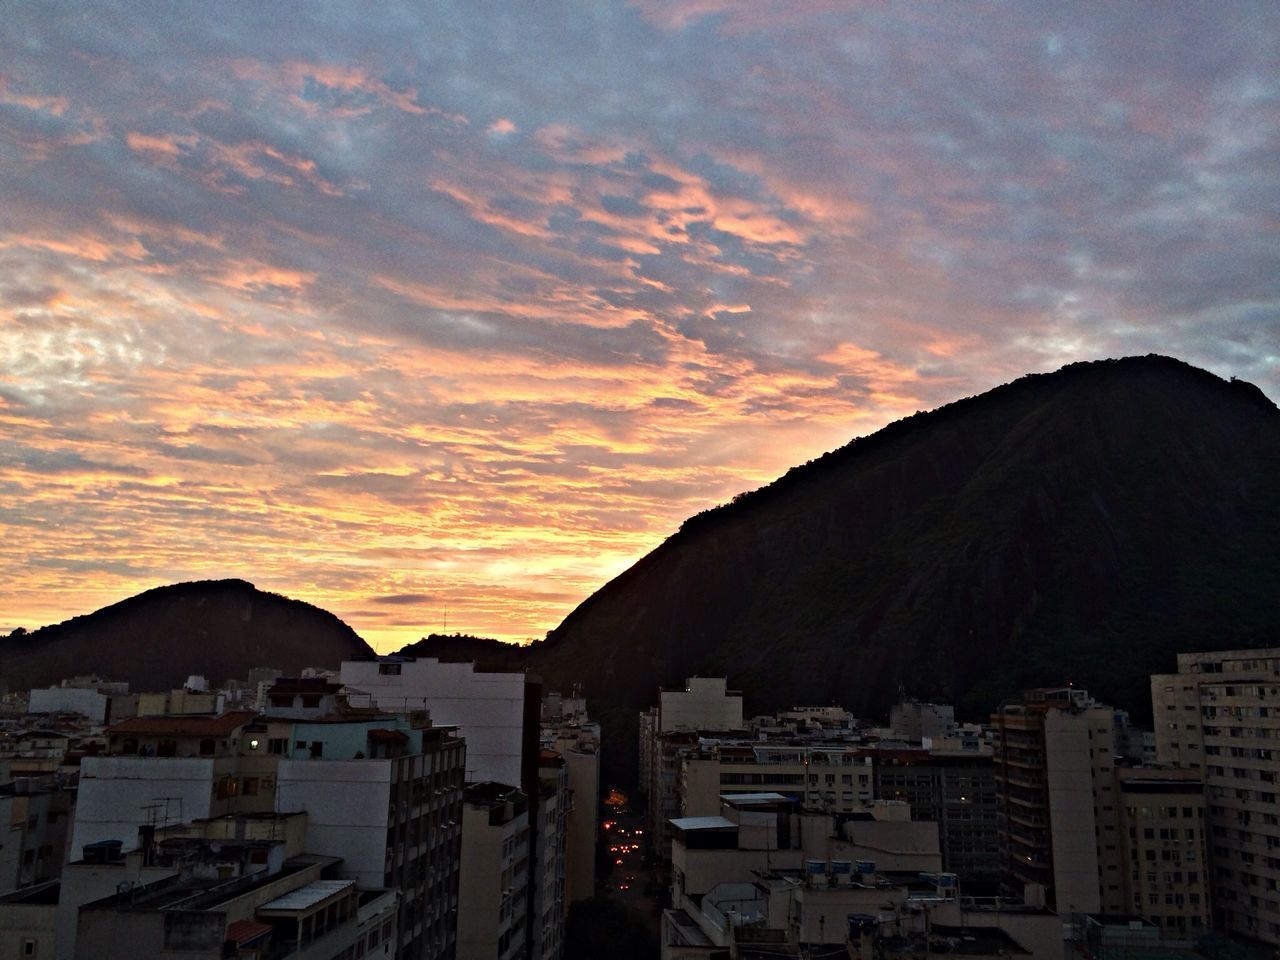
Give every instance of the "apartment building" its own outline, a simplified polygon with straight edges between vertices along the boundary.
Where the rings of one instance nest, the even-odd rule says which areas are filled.
[[[725,677],[694,677],[687,679],[683,689],[659,690],[659,704],[640,715],[640,767],[648,803],[645,822],[647,843],[654,852],[665,858],[670,856],[670,839],[667,826],[670,819],[679,813],[678,787],[680,754],[687,747],[697,743],[697,731],[731,731],[743,729],[743,700],[741,692],[729,690]]]
[[[1203,784],[1198,771],[1156,767],[1120,768],[1116,770],[1120,849],[1127,869],[1122,875],[1127,911],[1149,920],[1166,937],[1182,938],[1199,936],[1211,927],[1210,878],[1207,813]]]
[[[270,787],[249,795],[241,790],[242,763],[254,752],[245,729],[256,719],[251,712],[236,712],[215,716],[138,716],[107,728],[108,755],[82,758],[70,853],[76,859],[86,845],[112,839],[133,847],[141,825],[162,826],[167,823],[205,818],[240,811],[271,811],[272,805]]]
[[[526,956],[530,871],[529,799],[515,786],[486,782],[467,786],[464,791],[463,816],[463,847],[465,851],[459,881],[457,960],[511,960]]]
[[[184,870],[172,877],[122,891],[80,908],[74,957],[78,960],[128,960],[138,957],[179,955],[197,960],[216,960],[227,956],[230,943],[235,956],[268,956],[288,960],[316,957],[354,957],[361,932],[360,902],[380,901],[394,912],[395,890],[360,891],[354,881],[332,878],[335,858],[304,858],[287,862],[270,871],[243,872],[222,876]],[[225,845],[216,854],[226,865],[230,855]]]
[[[557,752],[542,749],[538,758],[538,795],[531,813],[533,820],[531,860],[529,957],[533,960],[560,960],[563,953],[564,928],[567,912],[565,887],[566,871],[566,832],[569,797],[568,765]]]
[[[307,812],[306,849],[313,854],[341,857],[340,875],[367,887],[394,887],[402,896],[396,931],[400,960],[452,957],[454,948],[465,744],[452,730],[373,711],[350,711],[327,699],[334,691],[296,682],[276,683],[277,697],[299,698],[280,708],[286,717],[261,716],[242,711],[213,716],[139,716],[107,729],[109,756],[83,759],[72,841],[73,856],[101,841],[133,847],[142,831],[230,815]],[[318,696],[316,705],[304,708],[301,699]]]
[[[536,777],[536,759],[539,742],[541,683],[521,672],[494,672],[477,670],[473,663],[450,663],[431,658],[387,656],[342,662],[339,675],[351,704],[402,713],[427,710],[435,724],[455,727],[467,743],[466,782],[491,781],[518,785],[529,792]]]
[[[855,811],[875,797],[873,757],[857,743],[754,742],[740,738],[707,738],[687,747],[678,758],[677,795],[679,816],[713,815],[718,809],[721,795],[775,792],[794,797],[805,807],[835,811]]]
[[[1122,873],[1130,869],[1122,861],[1116,809],[1114,711],[1091,700],[1086,691],[1070,688],[1029,690],[1020,701],[1006,701],[993,716],[999,839],[1004,883],[1012,895],[1023,896],[1028,886],[1044,891],[1046,901],[1061,914],[1126,912]]]
[[[562,757],[566,767],[568,788],[565,805],[565,905],[595,896],[595,862],[599,823],[601,732],[599,724],[588,719],[584,700],[580,697],[561,697],[556,693],[543,698],[542,745]]]
[[[994,879],[999,873],[995,768],[990,750],[949,750],[915,747],[888,747],[863,742],[850,730],[844,742],[827,740],[825,733],[810,743],[793,736],[786,742],[753,742],[742,739],[702,738],[696,747],[687,747],[679,754],[678,807],[680,817],[714,815],[723,795],[775,792],[795,798],[807,809],[848,813],[862,810],[875,799],[902,800],[910,806],[914,820],[938,822],[945,869],[969,880]]]
[[[47,775],[39,777],[20,777],[11,782],[0,784],[0,894],[37,885],[58,877],[66,857],[68,828],[74,801],[74,789],[59,776]]]
[[[1280,773],[1280,647],[1179,654],[1176,674],[1152,675],[1151,683],[1157,754],[1159,761],[1199,772],[1205,784],[1214,923],[1225,931],[1280,947],[1280,807],[1276,806]]]
[[[995,880],[1000,874],[999,827],[996,769],[992,752],[976,749],[886,749],[867,752],[872,760],[874,796],[880,799],[899,800],[909,804],[912,820],[936,822],[938,828],[943,870],[957,875],[962,882]]]
[[[307,757],[279,760],[275,800],[279,812],[307,811],[307,850],[343,858],[339,874],[364,886],[387,886],[401,891],[398,932],[399,960],[433,960],[455,956],[465,743],[449,728],[414,728],[403,718],[393,717],[353,724],[311,722],[298,737],[309,744]],[[323,744],[319,755],[310,755],[310,743]]]

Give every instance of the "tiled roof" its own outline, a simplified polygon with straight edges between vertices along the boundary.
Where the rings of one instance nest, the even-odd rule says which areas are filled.
[[[245,920],[232,922],[226,929],[225,939],[233,943],[238,947],[244,946],[259,938],[271,933],[273,928],[267,924],[255,921]]]
[[[225,736],[253,719],[255,715],[252,711],[234,711],[215,716],[155,716],[130,718],[107,728],[107,733],[111,735],[157,736],[207,736],[214,737]]]

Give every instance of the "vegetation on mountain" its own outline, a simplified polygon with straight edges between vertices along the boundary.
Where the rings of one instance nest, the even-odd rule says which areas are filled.
[[[245,580],[231,579],[182,583],[152,589],[86,615],[28,632],[19,630],[0,640],[0,680],[13,690],[50,685],[73,675],[96,674],[106,679],[129,681],[134,690],[162,690],[181,685],[189,675],[198,674],[217,684],[228,678],[244,678],[251,667],[270,666],[295,674],[308,665],[335,669],[344,658],[373,654],[371,648],[346,624],[329,612],[304,602],[258,590]]]
[[[977,717],[1028,686],[1073,682],[1143,718],[1150,717],[1149,674],[1173,669],[1176,652],[1277,643],[1280,634],[1280,411],[1252,384],[1225,380],[1170,358],[1153,356],[1070,365],[905,419],[790,471],[774,483],[689,519],[675,535],[580,605],[529,659],[550,680],[582,678],[588,696],[611,716],[605,742],[629,754],[634,735],[625,715],[654,702],[657,688],[696,674],[725,676],[745,694],[749,713],[804,703],[840,703],[862,716],[883,716],[899,692],[956,703],[962,715]]]
[[[629,782],[635,766],[636,711],[654,703],[659,686],[673,686],[694,675],[726,675],[754,713],[797,704],[838,703],[865,717],[883,716],[899,692],[955,703],[963,717],[980,718],[1000,701],[1031,686],[1072,682],[1149,720],[1149,674],[1174,669],[1176,652],[1280,644],[1280,410],[1253,384],[1223,379],[1170,358],[1148,357],[1075,364],[905,419],[797,468],[770,484],[689,519],[676,534],[583,602],[545,641],[524,648],[475,637],[430,635],[401,653],[476,661],[482,669],[530,668],[554,691],[580,682],[605,730],[605,781]],[[372,652],[343,622],[315,607],[260,592],[241,580],[162,587],[63,624],[0,640],[0,677],[15,689],[89,671],[158,689],[200,672],[218,680],[267,664],[291,671]]]

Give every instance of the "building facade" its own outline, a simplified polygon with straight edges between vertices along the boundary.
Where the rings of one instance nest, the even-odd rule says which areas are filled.
[[[1022,897],[1028,885],[1043,889],[1047,902],[1061,914],[1126,912],[1116,811],[1114,711],[1093,701],[1085,691],[1069,688],[1030,690],[1021,701],[1006,701],[993,717],[999,838],[1004,882],[1011,894]]]
[[[1276,806],[1280,773],[1280,648],[1178,654],[1176,674],[1152,676],[1151,683],[1157,754],[1160,761],[1201,773],[1205,784],[1215,923],[1224,930],[1280,947],[1280,807]]]

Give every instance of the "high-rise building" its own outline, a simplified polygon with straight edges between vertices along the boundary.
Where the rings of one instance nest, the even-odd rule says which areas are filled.
[[[726,678],[693,677],[687,680],[683,690],[660,690],[658,705],[640,715],[640,766],[648,802],[646,813],[646,837],[651,849],[665,858],[670,856],[669,820],[679,814],[678,796],[681,750],[697,743],[697,731],[730,731],[743,729],[743,700],[741,692],[728,690]]]
[[[307,851],[342,858],[340,874],[365,886],[396,887],[402,897],[398,920],[399,960],[445,960],[454,956],[461,837],[464,743],[450,728],[414,728],[401,718],[385,718],[353,732],[353,724],[334,724],[319,756],[279,760],[275,801],[279,812],[307,811]],[[314,721],[309,736],[321,736]]]
[[[588,720],[584,698],[552,695],[544,698],[542,744],[558,754],[565,762],[568,778],[568,794],[565,814],[565,905],[595,896],[595,861],[599,827],[599,809],[601,733],[599,724]]]
[[[457,960],[515,960],[526,955],[530,873],[529,799],[515,786],[484,782],[465,787],[463,810],[463,848],[465,852],[460,873]]]
[[[1280,648],[1178,654],[1176,674],[1151,676],[1157,755],[1160,761],[1200,772],[1204,779],[1208,817],[1210,866],[1215,925],[1230,933],[1280,946],[1280,806],[1276,806],[1280,773]]]
[[[1114,710],[1094,702],[1083,689],[1061,688],[1028,691],[1021,701],[1006,701],[992,717],[1000,847],[1004,882],[1012,894],[1021,897],[1029,884],[1043,889],[1046,901],[1060,913],[1125,912],[1121,857],[1116,816]]]
[[[72,856],[79,856],[86,846],[105,841],[133,847],[142,831],[232,814],[307,813],[306,848],[309,853],[343,858],[337,872],[365,887],[394,887],[402,897],[397,919],[398,960],[453,957],[465,745],[452,728],[431,726],[425,714],[409,719],[372,710],[352,711],[337,702],[330,685],[283,681],[273,686],[277,700],[290,699],[281,717],[240,712],[211,716],[140,716],[108,728],[108,756],[84,759],[73,829]],[[315,696],[317,704],[303,707],[303,700]]]
[[[1204,933],[1211,924],[1206,809],[1203,785],[1196,771],[1154,767],[1117,768],[1118,790],[1116,808],[1120,818],[1119,838],[1125,867],[1122,876],[1127,912],[1144,917],[1157,926],[1165,937],[1194,937]]]
[[[428,710],[434,723],[456,727],[467,743],[467,782],[490,781],[518,785],[527,790],[536,775],[536,758],[539,745],[541,684],[522,672],[497,672],[477,670],[473,663],[446,663],[434,658],[386,656],[365,660],[344,661],[339,676],[353,705],[400,713]]]

